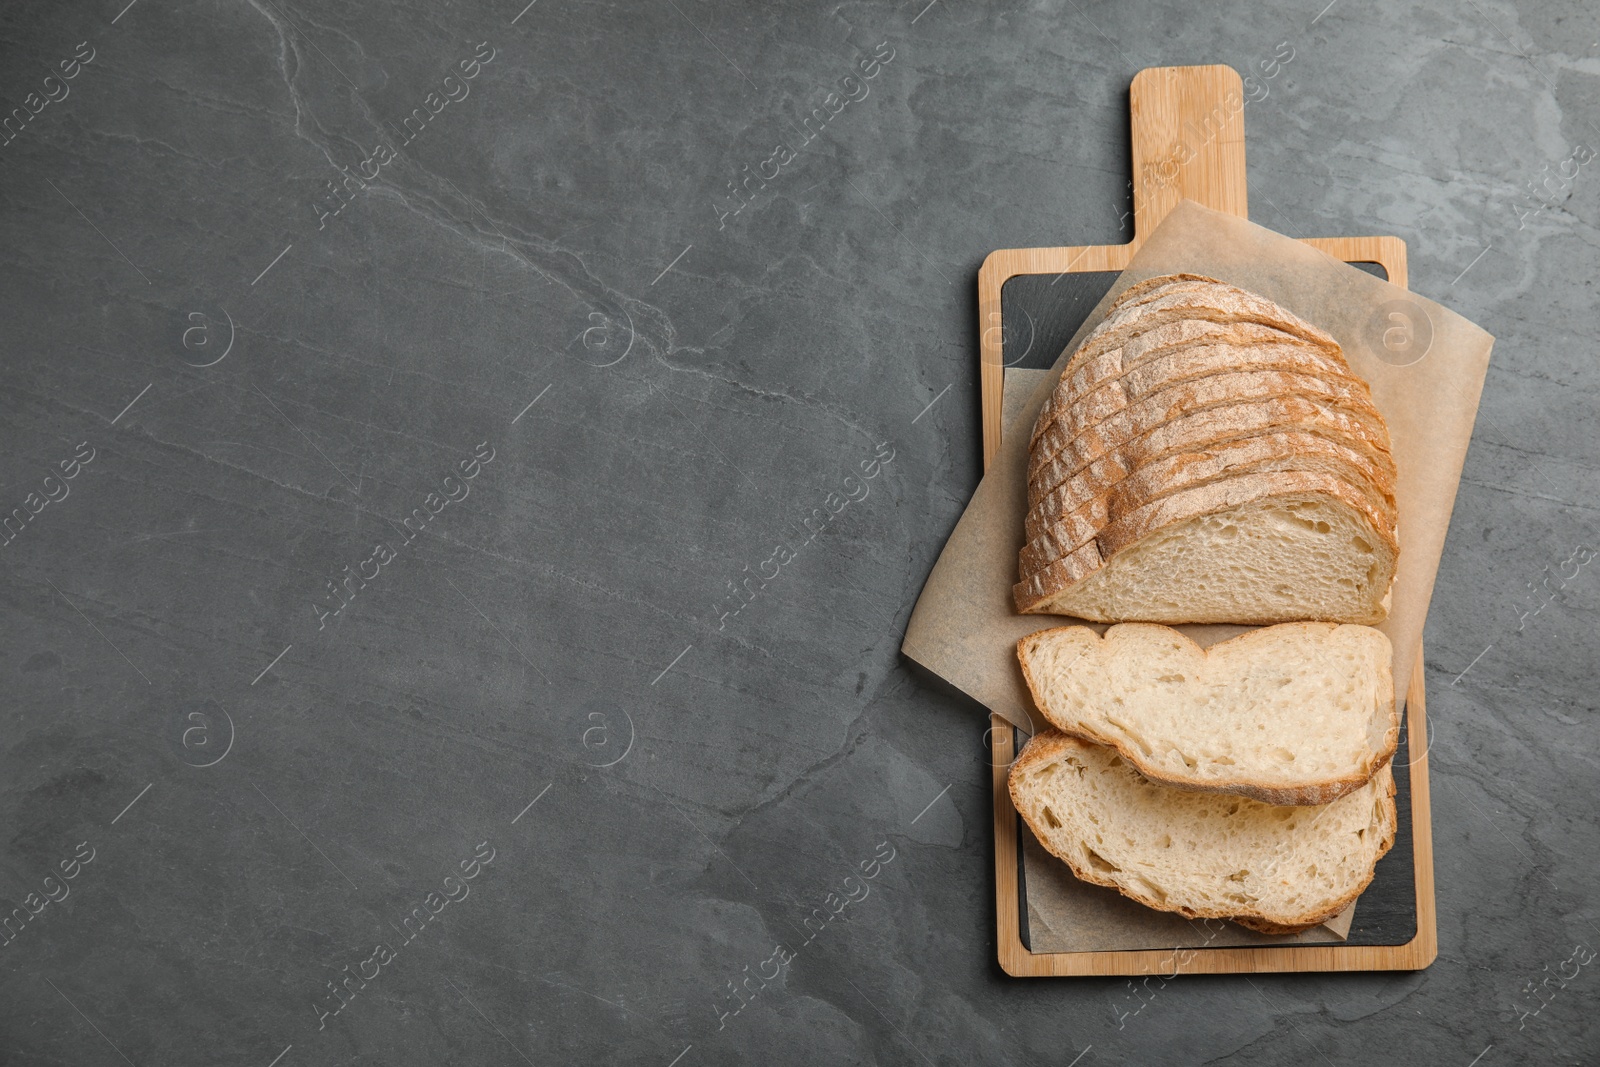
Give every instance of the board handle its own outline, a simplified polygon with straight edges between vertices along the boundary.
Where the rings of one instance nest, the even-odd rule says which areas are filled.
[[[1248,218],[1243,110],[1245,102],[1240,74],[1228,65],[1212,65],[1145,68],[1135,76],[1130,87],[1135,249],[1183,199],[1191,199],[1211,209]]]

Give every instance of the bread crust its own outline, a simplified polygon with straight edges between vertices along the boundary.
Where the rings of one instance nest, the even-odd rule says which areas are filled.
[[[1126,479],[1079,506],[1075,511],[1052,519],[1049,528],[1025,545],[1019,554],[1019,580],[1023,582],[1102,536],[1122,519],[1168,496],[1209,486],[1222,487],[1221,483],[1250,475],[1269,473],[1323,474],[1338,479],[1363,498],[1368,507],[1387,525],[1378,528],[1394,529],[1396,517],[1393,505],[1375,486],[1367,470],[1334,459],[1319,465],[1304,457],[1280,456],[1234,465],[1225,471],[1203,474],[1192,479],[1173,477],[1159,491],[1140,493],[1126,487]]]
[[[1231,288],[1216,279],[1194,274],[1178,273],[1149,278],[1125,288],[1108,308],[1103,319],[1084,340],[1069,359],[1057,387],[1095,358],[1124,348],[1136,350],[1142,335],[1164,333],[1163,327],[1177,327],[1175,334],[1197,336],[1206,332],[1207,325],[1223,329],[1242,320],[1226,316],[1207,322],[1202,318],[1179,317],[1174,321],[1154,323],[1144,330],[1129,329],[1125,320],[1130,310],[1166,296]],[[1056,400],[1052,392],[1030,438],[1030,444],[1039,434]],[[1304,339],[1300,334],[1275,328],[1273,332],[1293,339]],[[1166,330],[1167,337],[1156,339],[1158,345],[1173,339],[1174,331]],[[1269,325],[1250,321],[1250,325]]]
[[[1361,454],[1378,472],[1373,486],[1388,499],[1393,499],[1394,479],[1368,420],[1353,417],[1303,397],[1284,396],[1262,401],[1249,401],[1221,406],[1179,418],[1148,431],[1061,478],[1061,472],[1076,463],[1051,464],[1045,475],[1029,486],[1029,509],[1024,526],[1029,541],[1048,530],[1054,517],[1069,512],[1068,500],[1086,495],[1091,484],[1109,485],[1134,473],[1140,467],[1171,455],[1234,447],[1246,441],[1286,433],[1310,434]]]
[[[1336,341],[1321,331],[1285,312],[1275,313],[1271,304],[1249,294],[1239,293],[1246,299],[1234,301],[1205,290],[1156,293],[1125,307],[1113,309],[1108,316],[1083,343],[1064,368],[1063,377],[1073,374],[1090,360],[1117,349],[1135,346],[1147,335],[1176,324],[1209,322],[1220,326],[1233,325],[1266,326],[1334,354],[1342,352]]]
[[[1302,932],[1335,917],[1358,898],[1374,877],[1377,862],[1392,848],[1397,831],[1397,810],[1393,800],[1395,789],[1392,776],[1388,777],[1386,790],[1379,795],[1384,808],[1380,842],[1372,867],[1358,886],[1325,908],[1304,915],[1278,916],[1257,912],[1230,914],[1221,909],[1197,908],[1158,901],[1095,871],[1080,867],[1071,856],[1065,855],[1053,847],[1049,835],[1034,828],[1018,790],[1020,779],[1035,766],[1060,759],[1077,747],[1091,747],[1093,743],[1081,740],[1051,728],[1034,735],[1014,762],[1008,777],[1008,787],[1014,807],[1034,831],[1035,839],[1049,852],[1064,862],[1079,880],[1117,890],[1121,894],[1152,909],[1176,913],[1188,919],[1226,919],[1262,933],[1287,934]]]
[[[1351,373],[1342,356],[1330,353],[1285,334],[1285,343],[1221,341],[1191,344],[1161,351],[1136,365],[1123,365],[1119,373],[1082,389],[1075,388],[1080,380],[1089,381],[1125,349],[1099,357],[1079,374],[1064,379],[1050,397],[1054,401],[1052,421],[1031,441],[1030,456],[1054,446],[1047,442],[1062,442],[1159,390],[1219,374],[1249,371],[1278,371],[1308,374],[1346,387],[1370,403],[1369,386]]]
[[[1329,470],[1369,495],[1369,501],[1391,525],[1398,519],[1392,490],[1385,491],[1381,472],[1363,455],[1319,434],[1294,431],[1232,440],[1210,448],[1190,450],[1149,459],[1135,467],[1123,462],[1104,465],[1100,478],[1073,479],[1067,483],[1069,491],[1058,496],[1059,505],[1048,509],[1048,527],[1030,539],[1019,555],[1019,574],[1023,580],[1086,543],[1112,521],[1151,501],[1180,490],[1242,474],[1273,470]]]
[[[1025,521],[1030,539],[1043,529],[1049,503],[1059,487],[1111,454],[1120,457],[1122,462],[1142,462],[1145,457],[1276,432],[1299,430],[1320,434],[1364,453],[1384,475],[1383,488],[1391,493],[1396,475],[1389,449],[1387,431],[1380,418],[1360,411],[1350,411],[1301,395],[1288,394],[1254,400],[1235,401],[1188,414],[1153,427],[1102,454],[1082,458],[1075,449],[1065,450],[1029,481],[1030,510]]]
[[[1028,477],[1031,484],[1058,454],[1067,452],[1082,459],[1092,459],[1162,424],[1205,409],[1257,399],[1291,395],[1315,399],[1378,424],[1382,421],[1364,384],[1293,371],[1248,369],[1222,372],[1182,382],[1122,402],[1123,406],[1090,423],[1078,425],[1061,416],[1041,437],[1030,454]]]
[[[1143,757],[1138,749],[1084,724],[1068,724],[1054,716],[1041,698],[1043,689],[1030,668],[1028,649],[1050,635],[1063,631],[1094,630],[1079,626],[1063,626],[1036,631],[1019,640],[1016,649],[1022,672],[1034,704],[1046,721],[1063,734],[1115,749],[1121,757],[1148,779],[1186,790],[1205,793],[1232,793],[1270,804],[1289,806],[1318,806],[1330,803],[1362,787],[1390,763],[1398,745],[1399,722],[1394,693],[1392,670],[1383,672],[1379,704],[1388,710],[1383,745],[1373,754],[1364,774],[1333,778],[1296,787],[1277,786],[1247,778],[1202,782],[1170,775]],[[1309,632],[1316,629],[1331,631],[1344,623],[1290,622],[1250,631],[1204,649],[1182,632],[1160,624],[1126,623],[1115,625],[1156,626],[1192,646],[1202,656],[1208,658],[1213,650],[1249,639],[1257,642],[1266,629],[1282,631],[1283,627],[1297,627]],[[1104,635],[1096,635],[1097,642],[1105,640]]]
[[[1258,323],[1217,323],[1201,320],[1178,320],[1152,329],[1115,348],[1083,361],[1059,377],[1034,425],[1030,438],[1030,447],[1053,421],[1056,413],[1078,396],[1084,395],[1112,380],[1157,358],[1194,348],[1216,345],[1261,345],[1290,346],[1343,362],[1341,353],[1333,352],[1274,327]]]
[[[1137,287],[1126,290],[1079,351],[1093,354],[1097,337],[1100,346],[1108,346],[1114,337],[1120,344],[1123,337],[1136,335],[1174,317],[1212,320],[1216,322],[1254,321],[1268,324],[1327,348],[1339,349],[1338,341],[1326,332],[1302,319],[1270,299],[1214,279],[1201,279],[1193,284],[1170,282],[1162,292],[1148,291],[1129,303],[1126,299]]]

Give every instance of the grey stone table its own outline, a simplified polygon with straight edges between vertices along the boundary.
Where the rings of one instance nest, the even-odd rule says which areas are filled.
[[[0,212],[4,729],[0,753],[0,1061],[9,1064],[971,1064],[1594,1063],[1600,1043],[1595,1011],[1597,924],[1595,533],[1600,12],[1580,2],[1165,4],[911,2],[804,5],[488,0],[430,4],[289,0],[13,0],[0,14]],[[974,277],[992,248],[1127,239],[1127,84],[1145,66],[1207,61],[1258,73],[1267,92],[1246,110],[1256,219],[1286,232],[1399,234],[1409,242],[1412,285],[1499,336],[1428,628],[1441,957],[1425,973],[1182,979],[1127,1019],[1121,981],[1012,981],[996,968],[984,715],[908,667],[896,651],[911,603],[979,474]],[[834,893],[855,901],[806,944],[804,919]]]

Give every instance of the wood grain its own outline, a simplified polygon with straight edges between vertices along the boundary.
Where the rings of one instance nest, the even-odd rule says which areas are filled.
[[[1000,444],[1004,391],[1002,287],[1013,275],[1122,270],[1142,243],[1182,198],[1192,199],[1214,209],[1248,217],[1241,78],[1231,67],[1216,66],[1149,68],[1137,74],[1130,89],[1134,177],[1134,234],[1129,244],[998,250],[988,255],[979,271],[980,379],[984,468],[988,467]],[[1177,973],[1213,973],[1421,969],[1437,956],[1424,670],[1420,648],[1406,703],[1410,751],[1415,754],[1410,770],[1417,932],[1412,941],[1400,946],[1297,945],[1195,949]],[[1012,724],[995,714],[991,718],[998,956],[1005,973],[1020,977],[1170,974],[1175,959],[1169,947],[1136,951],[1032,953],[1021,943],[1017,819],[1005,782],[1015,753]],[[1406,246],[1397,236],[1302,239],[1342,261],[1380,263],[1392,284],[1407,287]]]

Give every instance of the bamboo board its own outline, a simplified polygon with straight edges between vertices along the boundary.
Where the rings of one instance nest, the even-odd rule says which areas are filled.
[[[1130,90],[1134,216],[1134,233],[1128,244],[997,250],[986,257],[978,276],[980,328],[980,389],[985,470],[998,448],[1002,429],[1005,359],[1002,290],[1007,280],[1017,276],[1120,271],[1163,218],[1185,197],[1217,210],[1248,217],[1241,78],[1230,66],[1147,68],[1134,77]],[[1425,676],[1421,650],[1406,699],[1414,879],[1416,895],[1416,934],[1403,945],[1296,945],[1199,949],[1190,952],[1178,973],[1217,973],[1421,969],[1437,957],[1425,704]],[[1172,945],[1132,951],[1030,952],[1022,939],[1018,820],[1005,783],[1015,753],[1013,726],[994,714],[989,732],[993,773],[998,960],[1007,974],[1022,977],[1153,974],[1173,965]],[[1395,236],[1301,239],[1344,262],[1380,264],[1393,284],[1407,287],[1406,244]]]

